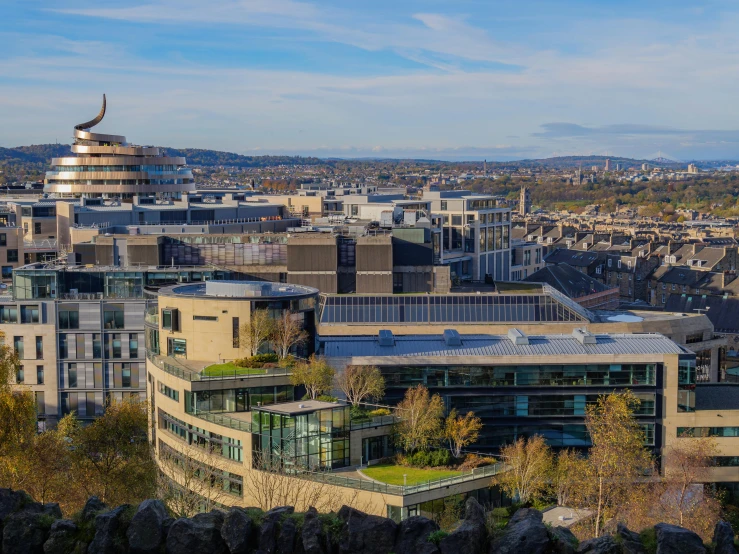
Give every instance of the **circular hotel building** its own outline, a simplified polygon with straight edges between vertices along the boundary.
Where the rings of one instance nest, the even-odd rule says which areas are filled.
[[[138,146],[127,143],[125,136],[94,133],[89,130],[101,122],[106,112],[106,99],[104,94],[102,107],[98,115],[90,121],[74,126],[74,142],[71,148],[76,157],[52,158],[52,169],[46,173],[44,192],[60,196],[120,198],[125,199],[138,195],[165,198],[179,198],[182,193],[195,190],[194,178],[183,157],[169,157],[162,154],[159,148]]]

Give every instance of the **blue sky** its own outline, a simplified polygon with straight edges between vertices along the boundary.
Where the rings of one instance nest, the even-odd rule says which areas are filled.
[[[683,1],[643,0],[422,0],[318,0],[3,0],[0,9],[0,146],[70,141],[72,126],[96,114],[102,93],[108,94],[109,111],[99,129],[125,135],[133,143],[220,149],[247,154],[274,153],[354,157],[372,156],[502,160],[558,155],[595,154],[653,157],[659,150],[678,159],[739,158],[739,116],[736,99],[739,82],[738,3],[734,0]]]

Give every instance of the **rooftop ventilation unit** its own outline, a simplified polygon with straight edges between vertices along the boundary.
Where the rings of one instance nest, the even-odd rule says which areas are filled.
[[[597,336],[582,328],[575,328],[572,333],[573,337],[579,341],[583,345],[593,345],[597,344]]]
[[[508,337],[511,342],[516,346],[521,345],[530,345],[529,337],[516,328],[511,328],[508,332]]]
[[[450,329],[446,329],[443,333],[443,337],[446,345],[450,347],[455,346],[461,346],[462,342],[460,334],[456,330]]]
[[[394,346],[395,344],[394,336],[391,330],[379,330],[378,340],[379,346]]]

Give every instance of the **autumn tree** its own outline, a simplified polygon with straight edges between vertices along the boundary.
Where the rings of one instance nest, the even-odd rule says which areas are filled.
[[[556,497],[558,506],[568,506],[577,483],[573,476],[580,475],[584,473],[582,466],[585,462],[582,456],[577,452],[571,449],[564,449],[557,453],[556,458],[552,464],[549,478],[552,495]]]
[[[542,435],[534,435],[529,438],[519,437],[514,443],[504,446],[500,452],[501,461],[509,468],[493,478],[493,483],[498,485],[511,497],[518,496],[519,502],[528,503],[541,496],[547,488],[553,459],[551,450]]]
[[[721,507],[719,500],[711,489],[703,484],[711,481],[710,472],[719,450],[715,440],[711,438],[680,437],[666,448],[663,457],[663,478],[656,497],[660,499],[659,520],[691,529],[703,537],[710,539],[711,533],[720,516]]]
[[[442,420],[444,409],[443,401],[438,394],[430,395],[427,388],[420,384],[407,390],[404,398],[396,407],[395,411],[399,420],[396,426],[396,433],[398,444],[407,452],[411,453],[421,450],[425,450],[442,437]]]
[[[449,442],[451,453],[455,458],[459,458],[464,447],[475,442],[483,425],[481,419],[475,416],[474,412],[470,411],[464,416],[458,415],[456,409],[452,409],[445,420],[444,431],[444,438]]]
[[[295,386],[304,386],[310,399],[314,400],[320,395],[331,390],[332,384],[334,379],[335,371],[327,362],[324,358],[317,357],[314,355],[306,362],[299,362],[293,368],[290,377],[291,384]]]
[[[73,437],[71,443],[73,455],[72,459],[75,476],[86,490],[88,496],[97,495],[105,504],[114,505],[138,502],[153,495],[156,487],[156,466],[151,453],[147,438],[148,421],[146,403],[131,399],[111,403],[102,416],[86,426],[79,428]]]
[[[652,469],[653,461],[650,453],[645,446],[645,437],[643,429],[634,417],[634,410],[639,406],[639,399],[629,390],[623,392],[601,395],[595,404],[586,406],[585,422],[592,444],[580,475],[572,475],[577,483],[573,499],[579,506],[592,512],[593,536],[598,537],[602,533],[605,522],[613,518],[618,518],[629,505],[629,497],[640,487],[645,487],[644,476]]]
[[[300,314],[290,311],[284,311],[281,316],[273,322],[271,336],[271,342],[280,359],[285,359],[290,355],[290,351],[295,347],[304,344],[308,338],[308,333],[303,329]]]
[[[249,321],[241,325],[239,332],[240,346],[246,350],[249,356],[253,356],[257,355],[262,347],[270,338],[274,334],[275,322],[266,309],[256,309],[251,312]]]
[[[348,366],[336,377],[336,387],[345,395],[348,402],[356,406],[368,398],[379,399],[384,396],[385,386],[385,381],[379,369],[373,366]]]

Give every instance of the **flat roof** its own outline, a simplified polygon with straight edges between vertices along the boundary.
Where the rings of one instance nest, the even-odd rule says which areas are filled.
[[[458,357],[473,356],[482,357],[505,356],[540,356],[544,364],[557,362],[552,356],[573,355],[589,356],[596,355],[642,355],[685,354],[690,352],[661,334],[647,333],[643,334],[596,334],[596,344],[583,344],[572,335],[528,335],[528,344],[514,344],[506,335],[484,335],[476,334],[460,335],[461,346],[449,346],[442,335],[409,335],[395,336],[393,346],[381,346],[376,336],[321,336],[325,356],[330,357]],[[495,359],[490,359],[489,363],[495,363]]]
[[[298,401],[257,407],[252,408],[259,411],[265,411],[275,413],[280,413],[286,415],[296,415],[315,412],[316,411],[326,409],[331,409],[339,407],[343,407],[346,405],[337,403],[313,400]]]
[[[159,291],[160,296],[191,296],[209,298],[229,298],[235,300],[255,300],[279,297],[290,298],[318,295],[319,290],[308,286],[260,281],[211,280],[203,282],[176,285],[164,288]]]

